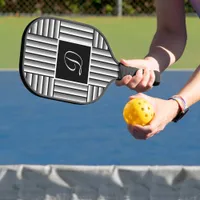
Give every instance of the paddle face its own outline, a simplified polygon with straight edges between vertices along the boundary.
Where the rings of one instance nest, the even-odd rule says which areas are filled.
[[[86,104],[94,102],[102,96],[106,89],[112,81],[118,78],[119,67],[117,62],[114,57],[107,41],[103,34],[95,28],[91,26],[75,22],[53,18],[42,17],[35,20],[30,23],[25,30],[23,36],[22,41],[20,63],[20,74],[23,82],[27,89],[38,96],[55,100],[78,104]]]

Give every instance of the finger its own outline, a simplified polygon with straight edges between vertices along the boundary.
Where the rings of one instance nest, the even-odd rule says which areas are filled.
[[[150,71],[148,69],[144,69],[143,78],[142,80],[138,86],[138,87],[143,89],[144,88],[146,87],[149,81],[150,77]]]
[[[150,74],[149,81],[147,85],[148,88],[152,88],[155,80],[155,74],[153,70],[150,70]]]
[[[135,89],[135,88],[141,81],[143,77],[143,71],[144,70],[140,69],[136,72],[136,75],[131,79],[127,85],[130,89]]]
[[[115,81],[115,82],[117,86],[121,86],[126,85],[131,81],[132,77],[131,75],[128,75],[124,77],[119,81]]]

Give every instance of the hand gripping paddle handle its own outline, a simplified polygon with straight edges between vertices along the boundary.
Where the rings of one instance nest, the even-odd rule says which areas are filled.
[[[124,76],[128,75],[135,76],[137,71],[140,69],[133,67],[127,67],[120,63],[119,64],[119,72],[118,79],[116,80],[121,80]],[[160,72],[154,70],[155,76],[155,81],[153,85],[154,86],[158,86],[160,83]]]

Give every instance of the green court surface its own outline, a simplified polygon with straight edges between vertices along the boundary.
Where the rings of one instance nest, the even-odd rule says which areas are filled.
[[[117,59],[123,58],[128,59],[141,58],[145,56],[148,51],[149,45],[154,34],[156,26],[156,17],[125,17],[121,18],[113,17],[85,17],[73,18],[61,17],[64,18],[74,20],[90,24],[96,27],[106,36],[116,58]],[[0,64],[0,68],[4,68],[8,69],[12,68],[17,69],[19,65],[19,60],[21,40],[22,35],[23,31],[30,21],[37,17],[0,17],[0,49],[1,55]],[[199,19],[196,17],[187,17],[187,23],[188,37],[187,46],[183,55],[181,59],[175,64],[170,68],[195,68],[200,63],[199,56],[199,34],[197,30],[197,26],[199,26]]]

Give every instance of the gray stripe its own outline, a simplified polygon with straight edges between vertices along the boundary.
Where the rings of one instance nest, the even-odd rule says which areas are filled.
[[[37,74],[33,74],[31,88],[35,91],[37,91],[37,88],[38,76]]]
[[[104,39],[103,49],[108,50],[108,47],[105,40]]]
[[[43,36],[47,37],[48,35],[49,23],[49,19],[45,19],[44,22],[43,35]]]
[[[27,77],[26,78],[27,82],[31,87],[32,83],[32,73],[27,73]]]
[[[93,34],[81,31],[70,29],[69,28],[61,27],[60,32],[66,34],[80,37],[88,39],[93,39]]]
[[[85,91],[87,91],[87,86],[86,85],[70,82],[64,81],[56,79],[55,80],[55,84],[56,86],[60,86],[68,88],[80,90]]]
[[[43,89],[42,94],[46,96],[47,96],[48,92],[49,79],[50,78],[45,76],[43,82]]]
[[[37,90],[39,94],[42,94],[43,82],[43,76],[39,76],[38,81],[38,86]]]
[[[28,66],[24,66],[24,71],[26,72],[33,73],[41,75],[46,75],[47,76],[54,77],[54,72],[52,71],[47,70],[39,68],[36,68]]]
[[[46,50],[55,51],[56,53],[57,49],[57,45],[54,45],[42,43],[34,41],[27,40],[29,41],[26,42],[26,46],[34,47],[39,48]]]
[[[25,54],[25,59],[33,60],[39,62],[48,63],[49,64],[53,64],[51,65],[55,64],[56,60],[56,58],[52,58],[44,56],[34,54],[26,53]]]
[[[92,48],[92,54],[96,54],[109,57],[112,57],[109,51],[104,50],[96,48]]]
[[[91,71],[90,75],[90,79],[94,79],[106,82],[110,82],[115,78],[105,75],[104,75],[93,73]]]
[[[64,94],[76,96],[83,97],[87,97],[87,91],[83,91],[74,89],[66,88],[58,86],[55,86],[54,91],[55,92],[61,93]]]
[[[37,41],[42,43],[51,44],[55,46],[56,46],[58,42],[57,41],[56,39],[48,38],[41,36],[30,34],[28,34],[27,37],[28,40]]]
[[[80,44],[90,46],[92,45],[92,40],[91,39],[81,38],[79,37],[66,34],[60,33],[60,39],[65,40],[69,42],[72,41],[77,44],[77,43]]]
[[[36,34],[37,34],[37,30],[38,22],[35,22],[32,26],[31,33]]]
[[[106,69],[113,71],[117,71],[118,72],[119,71],[119,67],[116,65],[111,64],[107,63],[100,62],[92,60],[91,61],[91,65],[93,65],[93,66],[101,68]]]
[[[98,97],[98,87],[96,86],[94,86],[93,93],[93,100],[96,100]]]
[[[43,20],[40,20],[38,23],[38,30],[37,31],[39,36],[40,34],[42,37],[43,30]]]
[[[55,20],[51,19],[53,20],[50,20],[49,34],[49,37],[53,38],[54,34],[54,28]]]
[[[98,39],[99,33],[96,31],[95,30],[94,36],[94,40],[93,47],[96,47],[97,49],[98,45]]]
[[[67,27],[73,29],[79,30],[90,33],[93,33],[93,29],[89,27],[77,24],[73,23],[70,23],[62,21],[61,24],[61,26]]]
[[[86,98],[82,97],[75,96],[71,95],[62,94],[60,93],[54,92],[54,97],[58,99],[63,100],[70,101],[78,103],[86,103]]]
[[[54,37],[54,38],[58,39],[59,38],[60,26],[60,21],[56,20],[55,24]]]
[[[99,35],[98,48],[102,49],[103,47],[103,37],[100,35]]]
[[[103,62],[112,64],[117,65],[115,61],[114,61],[112,57],[108,57],[100,55],[94,54],[93,53],[91,58],[92,60],[101,61]]]
[[[88,90],[87,102],[91,102],[92,101],[93,91],[93,86],[89,85]]]
[[[89,84],[92,85],[105,88],[106,87],[107,87],[109,83],[107,82],[102,81],[94,79],[89,79]]]
[[[91,66],[90,69],[90,73],[102,74],[103,75],[109,76],[114,78],[118,78],[118,72],[105,69],[96,67],[95,66]]]
[[[101,87],[99,87],[98,96],[100,96],[103,92],[104,89]]]
[[[54,79],[52,78],[49,79],[48,92],[48,96],[51,97],[53,96],[54,84]]]
[[[26,47],[26,52],[29,53],[41,55],[50,57],[55,58],[56,58],[57,54],[56,56],[56,52],[46,50],[40,49],[33,47]]]
[[[32,67],[40,68],[45,69],[50,71],[54,71],[55,69],[55,65],[53,65],[45,63],[35,61],[31,60],[27,60],[27,58],[24,62],[24,66],[25,65]]]

